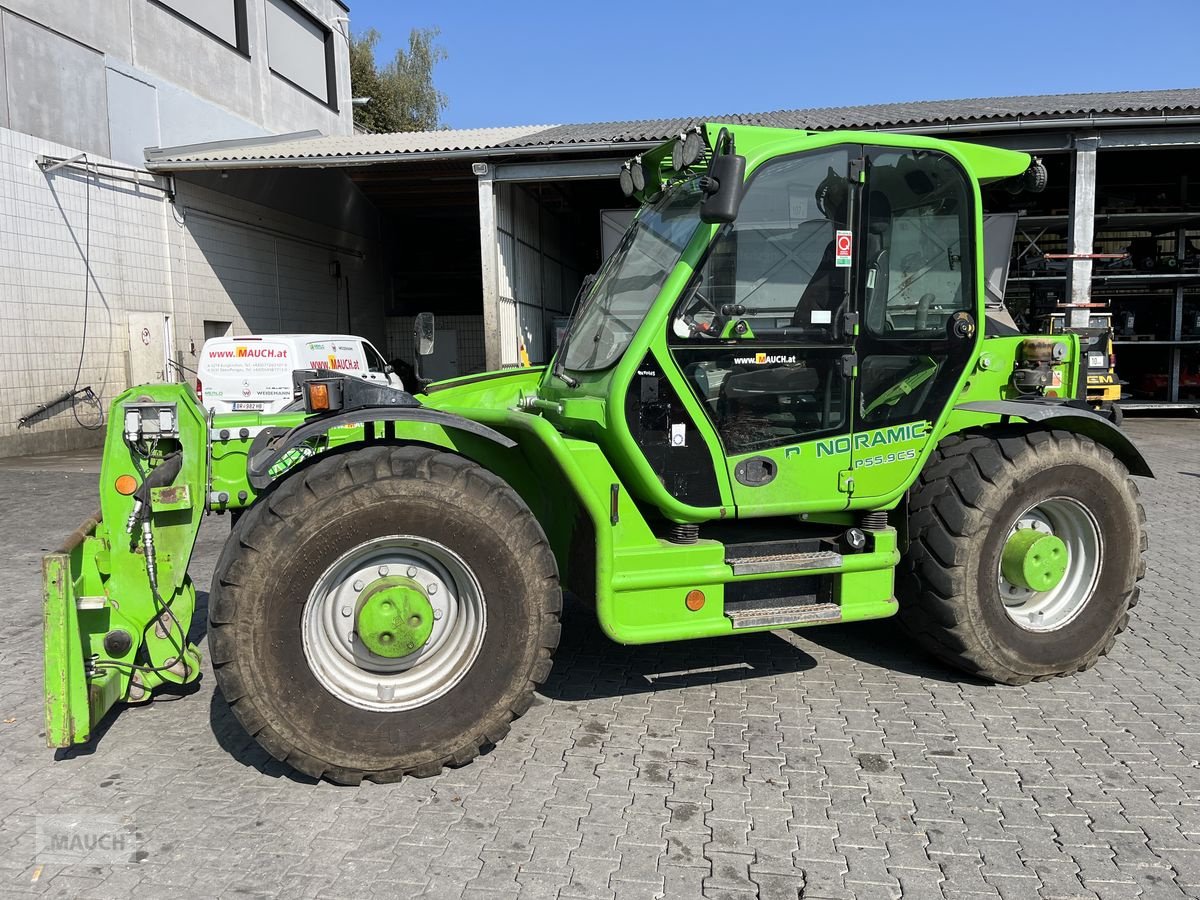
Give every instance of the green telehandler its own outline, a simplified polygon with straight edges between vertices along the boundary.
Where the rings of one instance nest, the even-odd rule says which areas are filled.
[[[197,680],[201,654],[188,640],[197,596],[187,568],[203,516],[229,512],[234,521],[208,593],[208,650],[218,686],[239,721],[269,754],[306,774],[342,783],[436,774],[501,741],[551,671],[564,590],[575,595],[614,642],[637,644],[898,616],[899,624],[925,649],[972,674],[1009,685],[1077,672],[1096,664],[1126,625],[1144,571],[1145,519],[1131,475],[1152,475],[1127,435],[1086,407],[1086,367],[1076,335],[1022,335],[984,305],[983,193],[994,188],[1040,190],[1046,168],[1024,153],[922,137],[706,124],[625,163],[619,180],[643,205],[617,249],[580,291],[571,325],[550,364],[427,383],[410,392],[326,372],[294,372],[297,401],[287,412],[208,415],[188,384],[136,386],[114,400],[101,468],[101,511],[45,559],[45,706],[48,744],[58,748],[85,741],[114,704],[147,702],[157,688]],[[419,316],[418,353],[428,353],[434,338],[431,317]]]

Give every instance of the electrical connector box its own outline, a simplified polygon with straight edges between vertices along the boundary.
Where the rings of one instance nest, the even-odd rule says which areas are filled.
[[[124,404],[124,435],[127,442],[134,443],[145,440],[155,440],[165,438],[174,438],[179,436],[176,403],[135,402]]]

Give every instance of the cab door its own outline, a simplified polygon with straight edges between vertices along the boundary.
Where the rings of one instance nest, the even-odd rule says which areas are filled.
[[[864,184],[860,216],[858,300],[862,314],[857,344],[858,362],[852,444],[852,495],[857,502],[893,494],[907,486],[941,415],[954,396],[981,337],[976,324],[979,297],[974,235],[976,219],[974,186],[963,169],[948,154],[926,149],[867,147],[864,157]]]
[[[672,314],[669,351],[716,433],[724,454],[717,464],[728,469],[738,516],[763,516],[845,508],[848,502],[844,473],[850,467],[855,360],[854,234],[862,150],[859,145],[839,145],[779,158],[761,166],[750,178],[737,220],[719,233]]]

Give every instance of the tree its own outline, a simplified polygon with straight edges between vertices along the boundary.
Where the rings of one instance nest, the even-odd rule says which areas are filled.
[[[408,49],[398,49],[394,59],[378,70],[374,50],[381,36],[374,28],[350,39],[351,90],[354,97],[370,97],[369,104],[354,107],[355,125],[376,133],[429,130],[439,128],[440,114],[447,104],[447,96],[433,85],[433,70],[438,62],[446,58],[446,51],[435,42],[440,32],[437,28],[414,29],[410,32]]]

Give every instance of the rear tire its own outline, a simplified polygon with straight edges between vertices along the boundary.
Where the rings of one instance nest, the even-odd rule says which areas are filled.
[[[370,447],[327,457],[293,474],[247,512],[238,523],[218,563],[210,598],[210,648],[218,685],[238,720],[269,754],[308,775],[350,785],[364,779],[393,782],[406,774],[425,776],[466,763],[507,734],[510,722],[531,706],[535,688],[546,680],[559,636],[560,593],[556,563],[542,529],[520,497],[501,479],[459,456],[419,447]],[[382,578],[389,562],[392,579],[407,574],[442,586],[425,611],[436,615],[443,630],[417,639],[426,643],[403,660],[373,656],[345,626],[362,622],[344,602],[377,574]]]
[[[1005,437],[953,436],[938,446],[910,496],[910,546],[897,573],[901,624],[929,651],[950,664],[993,681],[1017,684],[1085,670],[1110,651],[1138,599],[1138,583],[1146,570],[1141,556],[1146,547],[1145,515],[1127,470],[1106,448],[1068,431],[1034,431]],[[1064,539],[1071,555],[1061,585],[1040,593],[1008,582],[1001,564],[1003,549],[1016,528],[1034,526]]]

